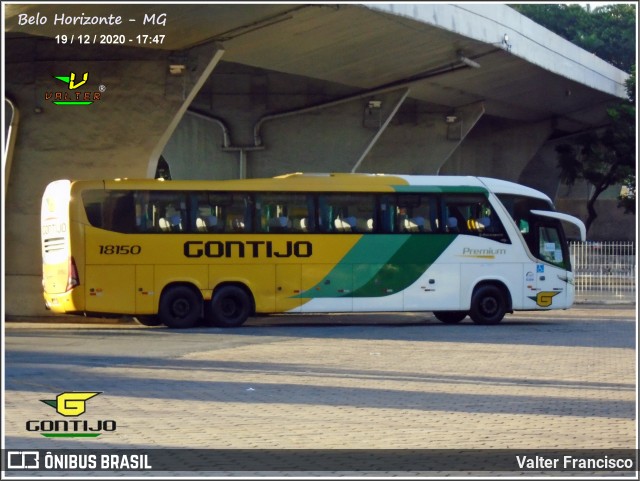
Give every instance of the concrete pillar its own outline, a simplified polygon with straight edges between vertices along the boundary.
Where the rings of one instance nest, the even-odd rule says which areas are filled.
[[[407,101],[403,107],[394,118],[385,132],[364,161],[359,170],[363,172],[375,172],[413,174],[437,174],[440,167],[449,157],[472,130],[485,111],[481,102],[444,113],[430,113],[422,103]],[[455,121],[448,123],[446,117],[454,117]]]
[[[397,112],[401,107],[409,94],[409,88],[403,88],[399,97],[390,107],[387,107],[388,112],[383,122],[381,114],[377,122],[378,126],[377,131],[352,168],[351,172],[357,172],[359,168],[364,160],[375,146],[380,138],[383,134],[391,121],[394,119]],[[370,100],[365,111],[368,116],[375,115],[377,111],[381,110],[381,101],[374,100]]]
[[[7,315],[46,315],[41,289],[40,212],[41,197],[46,185],[53,180],[62,178],[77,179],[88,178],[143,177],[147,175],[150,156],[188,95],[208,64],[197,64],[179,80],[169,75],[169,52],[119,49],[113,52],[84,45],[61,48],[50,39],[7,39],[6,50],[10,59],[6,64],[6,91],[20,112],[20,120],[7,187],[5,209],[5,280],[6,300],[5,311]],[[57,97],[75,99],[77,91],[94,101],[89,105],[58,105],[51,103]],[[87,83],[72,91],[68,84],[53,77],[69,75],[74,72],[77,81],[87,73]]]
[[[528,123],[484,117],[476,126],[446,163],[440,168],[440,175],[475,175],[500,178],[517,182],[523,169],[544,143],[552,132],[552,124],[551,120],[534,123]]]
[[[198,49],[194,59],[187,58],[185,66],[186,71],[180,74],[182,77],[190,72],[195,72],[193,79],[189,82],[188,89],[185,89],[181,105],[165,129],[162,135],[149,155],[149,160],[147,170],[147,177],[152,177],[154,176],[158,160],[165,147],[188,108],[217,65],[224,53],[224,49],[222,44],[216,43],[205,48]],[[180,68],[180,65],[174,68]]]

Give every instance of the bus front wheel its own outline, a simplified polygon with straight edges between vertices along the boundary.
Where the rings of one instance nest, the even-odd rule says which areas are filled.
[[[218,327],[239,327],[247,320],[252,310],[252,303],[251,298],[247,291],[241,287],[233,285],[227,285],[216,290],[208,307],[207,319],[214,325]]]
[[[202,297],[192,289],[185,285],[168,287],[163,293],[160,301],[158,317],[164,325],[170,328],[189,328],[195,326],[201,314],[202,306]]]
[[[453,324],[458,323],[465,319],[468,313],[467,311],[436,311],[432,314],[440,321],[446,324]]]
[[[503,318],[507,310],[507,301],[503,290],[497,286],[488,284],[478,287],[474,292],[471,303],[470,315],[474,323],[484,325],[491,325],[498,324]]]

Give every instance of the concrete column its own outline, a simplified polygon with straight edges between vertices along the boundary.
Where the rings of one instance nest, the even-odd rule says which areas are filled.
[[[429,112],[417,102],[406,102],[360,167],[359,171],[411,174],[435,174],[472,130],[484,113],[484,106],[482,102],[473,104],[448,112]],[[455,118],[455,122],[447,123],[447,116]]]
[[[379,125],[378,130],[358,159],[350,172],[357,172],[361,164],[382,135],[406,99],[409,93],[409,88],[404,88],[400,97],[392,106],[384,121]],[[381,108],[377,103],[380,101],[370,100],[367,109],[369,112],[377,110]]]
[[[189,65],[193,60],[187,59],[187,63],[184,67],[188,70],[180,75],[185,75],[193,70],[195,81],[190,83],[188,93],[185,91],[182,103],[176,112],[152,151],[149,157],[149,162],[147,168],[147,177],[153,177],[155,173],[158,160],[170,138],[190,105],[219,62],[224,52],[224,47],[219,42],[198,51],[195,57],[195,65]]]
[[[149,159],[184,103],[184,84],[169,76],[169,52],[143,50],[110,52],[104,49],[72,46],[61,49],[48,39],[10,39],[6,48],[12,59],[6,65],[6,93],[15,103],[21,114],[5,201],[5,311],[7,315],[47,315],[41,293],[40,209],[41,197],[46,185],[53,180],[63,178],[74,179],[89,178],[144,177],[148,174]],[[56,95],[74,97],[77,90],[94,101],[89,105],[57,105],[52,103]],[[70,76],[71,72],[80,78],[87,72],[88,81],[75,91],[54,76]],[[201,78],[197,67],[191,74],[196,79]],[[199,65],[202,70],[209,62]]]
[[[499,178],[517,182],[523,170],[529,161],[537,152],[552,132],[553,126],[550,120],[534,123],[523,123],[501,119],[484,117],[450,158],[440,169],[440,175],[476,175]]]

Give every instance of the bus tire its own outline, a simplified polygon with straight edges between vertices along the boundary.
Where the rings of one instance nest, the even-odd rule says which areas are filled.
[[[232,328],[241,326],[248,318],[252,311],[252,300],[250,296],[244,288],[234,285],[226,285],[216,290],[208,307],[207,319],[214,325],[218,327]]]
[[[470,316],[474,323],[482,325],[494,325],[499,323],[503,318],[507,310],[507,300],[503,289],[493,284],[486,284],[478,287],[474,290],[471,302]]]
[[[184,285],[178,285],[166,288],[162,295],[160,300],[158,317],[164,325],[170,328],[189,328],[195,326],[201,314],[202,308],[202,297],[193,289]]]
[[[446,324],[455,324],[460,322],[465,319],[468,314],[468,311],[436,311],[432,314],[440,321]]]

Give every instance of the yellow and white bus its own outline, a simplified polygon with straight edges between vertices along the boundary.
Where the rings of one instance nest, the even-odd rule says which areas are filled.
[[[514,310],[568,309],[574,301],[574,282],[562,220],[576,225],[584,240],[585,226],[578,218],[556,212],[550,199],[539,191],[514,183],[482,177],[357,174],[294,174],[272,178],[216,181],[111,180],[85,181],[56,180],[45,188],[42,205],[43,290],[47,308],[57,313],[92,315],[127,315],[137,317],[144,324],[188,329],[202,318],[217,326],[240,327],[250,316],[269,313],[432,311],[441,322],[458,323],[468,315],[477,324],[496,324]]]

